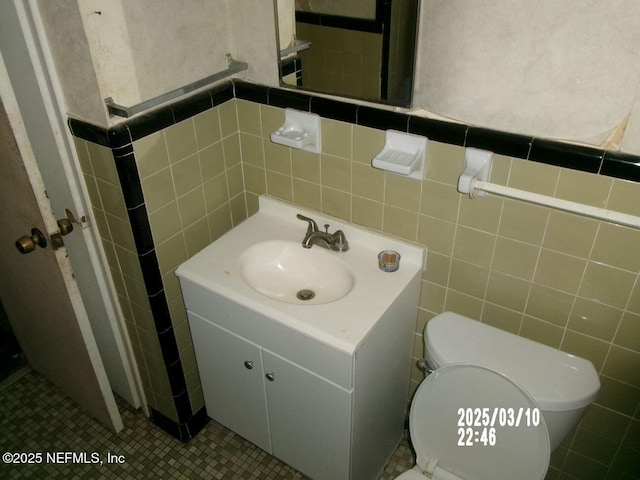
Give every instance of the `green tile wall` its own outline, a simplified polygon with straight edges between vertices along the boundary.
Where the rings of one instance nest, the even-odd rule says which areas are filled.
[[[382,64],[382,34],[365,32],[340,28],[303,23],[297,22],[296,27],[297,37],[312,42],[312,47],[299,53],[303,66],[303,84],[308,88],[324,91],[338,92],[343,95],[361,98],[380,99],[380,80]]]
[[[418,181],[384,173],[371,167],[371,159],[383,146],[385,132],[323,118],[323,154],[314,154],[273,144],[268,136],[284,122],[284,109],[240,100],[234,100],[133,143],[159,260],[194,411],[203,405],[197,370],[175,270],[178,264],[258,210],[258,195],[265,194],[424,246],[428,249],[415,336],[414,361],[423,355],[422,332],[428,319],[448,309],[593,361],[602,382],[601,395],[575,431],[553,455],[547,479],[637,479],[640,454],[640,281],[640,231],[492,196],[471,199],[456,192],[455,186],[463,164],[464,148],[435,142],[429,143],[425,179]],[[141,277],[132,260],[133,245],[128,225],[121,219],[123,204],[115,189],[118,179],[107,167],[110,150],[76,140],[93,205],[143,377],[150,404],[168,416],[171,395],[154,362],[160,355],[144,324],[150,320],[148,306],[137,296]],[[498,155],[494,157],[493,182],[640,216],[640,184],[578,172]],[[410,396],[423,377],[414,367]]]
[[[204,404],[192,342],[179,284],[175,271],[178,266],[234,226],[247,217],[246,209],[240,145],[235,104],[227,103],[140,139],[133,144],[157,255],[172,321],[186,378],[193,411],[198,411]]]
[[[97,224],[110,272],[135,356],[147,404],[174,421],[178,420],[166,370],[150,307],[127,213],[126,208],[111,149],[76,138],[73,138],[92,206],[92,219]]]
[[[429,143],[425,178],[421,182],[372,169],[371,160],[384,144],[384,132],[333,120],[322,119],[322,154],[313,154],[272,144],[268,135],[284,122],[284,109],[236,99],[247,203],[250,214],[256,211],[258,195],[266,194],[425,246],[428,250],[414,344],[414,361],[423,355],[422,330],[431,317],[448,309],[514,333],[591,360],[600,374],[603,391],[578,428],[554,454],[547,478],[612,479],[637,478],[640,453],[640,327],[640,231],[494,196],[471,199],[456,192],[457,180],[463,166],[464,148],[440,143]],[[491,181],[560,198],[635,214],[640,212],[640,185],[633,183],[497,155],[494,162]],[[423,378],[420,372],[413,367],[412,392]]]
[[[198,411],[204,404],[191,338],[179,284],[175,272],[177,266],[247,217],[236,106],[231,102],[205,112],[134,142],[133,146],[166,296],[185,374],[192,411]],[[177,423],[177,415],[141,271],[121,189],[111,149],[75,138],[75,144],[116,291],[132,343],[148,404]]]

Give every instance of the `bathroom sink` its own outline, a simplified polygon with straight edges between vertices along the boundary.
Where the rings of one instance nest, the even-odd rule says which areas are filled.
[[[247,249],[241,256],[239,261],[243,278],[252,288],[264,295],[283,302],[309,305],[329,303],[342,298],[352,290],[354,283],[354,276],[346,265],[338,256],[318,247],[309,249],[303,248],[300,242],[274,240],[255,244]]]
[[[350,224],[335,218],[261,195],[258,211],[178,267],[175,274],[179,277],[185,304],[190,311],[219,311],[216,298],[222,297],[309,338],[351,355],[365,339],[378,320],[397,305],[406,305],[405,293],[411,291],[411,301],[416,303],[425,259],[424,248]],[[348,251],[334,251],[315,243],[309,249],[302,246],[309,225],[299,218],[298,214],[312,218],[320,225],[329,224],[330,232],[343,231],[349,246]],[[382,271],[378,264],[378,254],[385,250],[397,251],[401,256],[400,268],[394,272]],[[235,312],[228,320],[235,325],[244,321],[245,316]]]
[[[410,361],[425,258],[424,248],[314,211],[262,195],[249,205],[253,214],[176,268],[201,381],[203,402],[212,418],[309,476],[321,480],[345,480],[351,478],[375,478],[404,432]],[[381,268],[379,254],[388,250],[396,251],[401,260],[396,271]]]

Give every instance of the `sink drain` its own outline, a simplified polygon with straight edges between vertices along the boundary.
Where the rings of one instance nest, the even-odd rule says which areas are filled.
[[[315,293],[313,290],[307,289],[302,289],[297,292],[297,298],[304,301],[313,299],[315,297]]]

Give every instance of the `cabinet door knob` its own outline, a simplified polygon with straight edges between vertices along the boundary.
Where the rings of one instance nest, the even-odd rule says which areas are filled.
[[[254,362],[249,360],[248,360],[244,362],[244,366],[248,369],[250,370],[253,369],[254,365]]]
[[[268,380],[272,382],[275,380],[275,374],[274,372],[270,372],[265,375],[267,379]]]

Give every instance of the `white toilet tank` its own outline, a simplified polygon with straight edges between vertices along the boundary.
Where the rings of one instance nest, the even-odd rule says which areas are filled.
[[[505,375],[518,384],[532,396],[540,408],[548,428],[552,452],[561,443],[597,396],[600,386],[598,376],[593,366],[589,361],[451,312],[446,312],[435,317],[428,322],[424,332],[425,357],[429,366],[433,369],[456,363],[468,363],[486,367]]]

